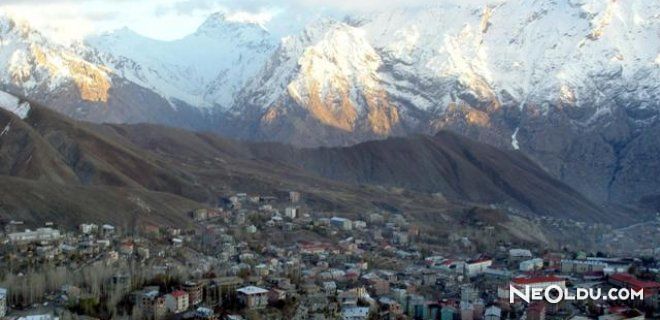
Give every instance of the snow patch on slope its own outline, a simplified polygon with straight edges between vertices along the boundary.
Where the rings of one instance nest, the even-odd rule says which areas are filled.
[[[0,91],[0,108],[2,108],[13,113],[18,116],[22,119],[24,119],[28,116],[30,109],[30,103],[23,101],[22,103],[19,98],[12,95],[3,91]],[[9,128],[4,128],[7,130]]]
[[[9,132],[11,127],[11,121],[7,123],[7,124],[0,133],[0,137],[3,136]]]
[[[519,150],[519,143],[517,137],[519,131],[519,127],[516,127],[516,128],[511,137],[511,144],[514,150]]]

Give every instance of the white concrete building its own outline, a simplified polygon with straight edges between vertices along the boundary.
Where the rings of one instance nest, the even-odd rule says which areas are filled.
[[[61,237],[60,231],[55,229],[49,228],[39,228],[33,231],[28,229],[23,232],[9,233],[8,237],[11,243],[20,244],[35,242],[46,242],[59,240]]]
[[[543,266],[543,259],[539,258],[538,258],[527,260],[520,262],[519,266],[519,270],[524,272],[529,271],[538,270],[542,268]]]
[[[286,207],[285,210],[285,216],[291,219],[295,219],[297,217],[298,213],[298,208],[296,207]]]
[[[483,273],[484,271],[492,265],[492,260],[490,259],[480,259],[476,260],[468,261],[464,264],[464,272],[465,276],[469,277],[473,277]]]

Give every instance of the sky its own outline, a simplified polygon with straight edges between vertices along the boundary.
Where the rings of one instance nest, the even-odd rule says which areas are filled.
[[[286,21],[285,28],[295,28],[320,15],[335,15],[376,10],[385,7],[414,6],[433,2],[429,0],[283,0],[277,1],[255,0],[0,0],[0,10],[8,12],[13,16],[28,20],[30,24],[56,40],[62,41],[79,40],[88,35],[127,27],[141,34],[155,39],[170,40],[180,38],[191,33],[213,12],[225,12],[230,19],[258,22],[268,28],[274,20]],[[277,33],[285,30],[272,30]]]

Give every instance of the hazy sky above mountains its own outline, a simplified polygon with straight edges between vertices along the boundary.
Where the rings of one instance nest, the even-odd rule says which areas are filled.
[[[255,0],[1,0],[0,8],[9,12],[13,15],[29,20],[30,24],[40,29],[51,36],[63,41],[80,39],[89,34],[117,29],[126,26],[141,34],[154,38],[167,40],[179,38],[193,32],[211,13],[221,11],[226,13],[230,19],[256,21],[268,27],[270,22],[278,18],[286,24],[277,23],[278,28],[295,28],[318,16],[331,14],[340,15],[355,12],[366,12],[386,8],[417,6],[437,2],[429,0],[289,0],[276,1]],[[465,2],[465,0],[441,0],[447,2]],[[485,4],[488,0],[467,0],[481,2]],[[270,30],[276,33],[289,30]]]

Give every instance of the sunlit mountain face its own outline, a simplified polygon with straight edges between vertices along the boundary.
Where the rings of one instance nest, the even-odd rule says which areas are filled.
[[[519,150],[541,164],[547,171],[598,202],[635,203],[657,197],[660,172],[658,121],[660,85],[660,4],[650,0],[614,1],[520,1],[479,2],[441,1],[433,5],[411,8],[386,8],[344,16],[328,15],[284,34],[271,31],[290,29],[250,21],[233,19],[222,13],[212,14],[194,32],[177,40],[154,40],[126,28],[89,36],[71,45],[63,45],[42,34],[27,21],[19,21],[8,14],[0,18],[0,80],[4,91],[35,100],[72,117],[97,122],[128,123],[144,122],[159,123],[252,140],[285,142],[300,146],[334,146],[415,133],[433,134],[444,128],[502,148]]]

